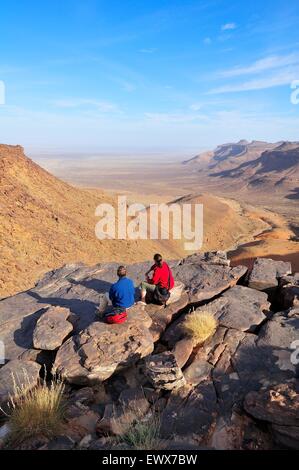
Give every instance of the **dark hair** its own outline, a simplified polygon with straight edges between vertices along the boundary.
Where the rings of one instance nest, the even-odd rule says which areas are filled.
[[[155,254],[154,259],[155,262],[159,265],[161,265],[163,260],[161,255],[159,254]]]
[[[117,270],[117,274],[119,278],[120,277],[121,278],[126,276],[127,275],[127,271],[125,267],[123,266],[119,266]]]

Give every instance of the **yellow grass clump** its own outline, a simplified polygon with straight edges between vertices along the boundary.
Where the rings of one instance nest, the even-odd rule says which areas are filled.
[[[193,339],[196,344],[202,343],[212,336],[213,336],[217,328],[217,322],[213,315],[208,312],[203,311],[201,312],[195,312],[188,314],[184,322],[183,327],[186,333]]]
[[[65,406],[63,396],[65,387],[63,383],[58,377],[54,377],[49,385],[44,381],[40,381],[38,385],[33,389],[28,391],[28,387],[26,383],[21,385],[15,385],[14,396],[15,398],[11,397],[8,405],[10,410],[8,415],[9,419],[10,434],[8,440],[10,444],[18,445],[22,444],[25,440],[36,437],[42,437],[51,438],[56,436],[62,431]]]

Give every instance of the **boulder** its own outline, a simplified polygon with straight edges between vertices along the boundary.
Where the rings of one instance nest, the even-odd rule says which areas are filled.
[[[276,313],[272,316],[271,320],[265,323],[262,327],[258,337],[257,343],[259,347],[265,347],[263,348],[271,347],[280,350],[287,350],[291,353],[291,349],[290,347],[292,342],[299,340],[299,309],[289,309],[291,310]]]
[[[195,386],[204,381],[208,379],[211,375],[211,371],[213,367],[206,359],[199,354],[197,354],[195,358],[189,367],[184,371],[184,375],[186,382],[190,385]]]
[[[35,349],[51,351],[54,351],[58,349],[69,335],[73,332],[75,322],[77,317],[71,313],[69,309],[61,307],[49,307],[41,316],[37,322],[33,335],[33,344]]]
[[[74,331],[78,333],[97,319],[96,309],[104,310],[107,305],[107,300],[104,294],[110,287],[111,283],[100,279],[102,270],[100,266],[88,267],[82,264],[72,264],[47,273],[37,284],[35,288],[0,301],[0,339],[5,345],[5,361],[16,359],[25,351],[33,348],[33,332],[38,321],[48,307],[55,306],[68,308],[73,313],[78,315],[79,319]],[[111,278],[115,273],[109,273]],[[107,264],[107,272],[110,270]]]
[[[176,360],[177,365],[181,368],[186,364],[192,353],[194,348],[194,343],[192,338],[186,337],[181,339],[181,340],[177,342],[171,352],[172,352]]]
[[[281,278],[279,283],[280,287],[279,293],[281,308],[286,310],[286,309],[294,307],[299,307],[299,273],[297,273],[293,276],[285,276]]]
[[[278,287],[278,280],[282,277],[292,273],[291,263],[282,261],[277,261],[267,258],[257,258],[254,263],[253,268],[249,276],[248,286],[254,289],[261,290],[261,291]]]
[[[159,354],[148,356],[145,360],[145,364],[144,373],[149,379],[154,388],[164,390],[170,390],[177,389],[185,385],[185,380],[182,371],[178,365],[175,358],[174,354],[168,351]]]
[[[140,419],[148,412],[150,405],[142,389],[140,387],[135,389],[129,389],[122,392],[117,403],[118,404],[109,404],[105,406],[104,414],[97,424],[97,434],[102,435],[122,435],[129,429],[133,422]]]
[[[200,253],[196,253],[189,256],[184,259],[183,262],[184,264],[188,263],[190,264],[194,263],[203,262],[207,264],[215,265],[230,266],[230,261],[227,257],[227,252],[223,251],[209,251],[211,252]]]
[[[105,380],[112,376],[114,372],[126,367],[134,365],[138,360],[152,353],[154,346],[152,337],[149,331],[151,320],[149,316],[136,305],[130,311],[127,322],[121,324],[109,325],[102,322],[94,322],[89,327],[65,342],[58,351],[54,365],[54,369],[65,379],[69,382],[80,385],[91,385]]]
[[[25,351],[33,348],[33,332],[37,321],[40,317],[50,305],[46,303],[42,303],[28,294],[29,293],[23,293],[0,301],[0,339],[5,345],[5,361],[15,360]]]
[[[36,387],[38,383],[41,366],[31,361],[12,360],[0,369],[0,407],[6,406],[10,398],[15,398],[19,396],[20,392],[25,393]]]
[[[39,364],[48,371],[51,371],[53,364],[55,360],[55,351],[49,351],[33,349],[28,349],[18,356],[19,361],[20,360],[27,361],[31,361],[35,362]]]
[[[46,300],[49,305],[68,308],[72,313],[77,315],[78,319],[74,330],[76,334],[98,319],[98,313],[105,311],[108,303],[105,293],[110,289],[111,283],[104,279],[100,279],[102,270],[102,265],[86,266],[81,263],[62,266],[63,267],[48,273],[37,283],[36,287],[28,293],[40,301]]]
[[[264,311],[269,311],[270,307],[270,304],[267,299],[267,294],[239,285],[225,292],[219,300],[219,308],[215,313],[215,315],[221,325],[230,328],[236,329],[242,331],[254,332],[256,329],[266,318]],[[214,306],[217,306],[217,301],[216,299]],[[223,301],[226,302],[222,304]]]
[[[239,285],[230,289],[215,300],[203,306],[197,308],[194,312],[200,312],[202,311],[210,313],[215,316],[221,326],[242,331],[254,332],[261,323],[265,321],[266,317],[265,312],[269,312],[270,304],[267,299],[267,294]],[[193,311],[180,316],[176,321],[172,323],[163,336],[163,340],[170,347],[174,347],[180,340],[186,336],[183,326],[184,321],[187,315],[192,315]]]
[[[231,361],[232,366],[237,373],[246,392],[253,391],[257,391],[264,387],[274,386],[292,380],[297,374],[297,366],[292,360],[292,355],[293,351],[291,348],[293,342],[299,340],[299,333],[298,326],[299,316],[294,316],[289,312],[281,312],[276,314],[262,326],[258,338],[254,335],[245,335]]]
[[[244,424],[244,420],[242,416],[234,412],[233,411],[231,417],[228,419],[221,416],[217,420],[216,425],[213,431],[212,437],[210,443],[212,448],[216,450],[239,450],[242,445],[242,439]]]
[[[254,332],[259,325],[267,318],[263,312],[269,310],[270,304],[267,300],[267,294],[242,286],[238,285],[225,292],[222,296],[208,304],[197,309],[196,312],[205,311],[213,314],[218,321],[220,325],[228,328],[232,328],[241,331]]]
[[[206,381],[193,388],[189,386],[184,387],[172,392],[167,405],[161,416],[161,437],[168,439],[184,438],[190,443],[203,443],[208,441],[212,433],[216,422],[218,412],[217,397],[212,381]]]
[[[244,407],[247,412],[256,419],[262,421],[266,421],[269,423],[285,426],[299,426],[299,385],[294,382],[280,384],[258,392],[251,392],[246,395],[244,402]]]
[[[217,394],[219,407],[224,414],[232,409],[233,405],[240,402],[244,395],[243,385],[238,375],[232,366],[232,360],[236,352],[242,341],[248,334],[233,329],[229,329],[220,326],[213,337],[206,341],[193,357],[188,366],[184,371],[185,378],[188,384],[195,386],[208,380],[212,380]]]
[[[244,401],[244,407],[247,412],[257,420],[268,422],[270,424],[274,440],[279,445],[293,449],[299,450],[299,393],[298,383],[292,382],[281,384],[259,392],[250,392],[246,397]]]
[[[66,433],[72,440],[76,442],[80,442],[85,436],[96,433],[96,428],[100,415],[94,411],[85,406],[78,407],[73,407],[72,414],[74,416],[67,416],[66,423]],[[69,415],[71,414],[71,409],[68,412]]]
[[[193,255],[190,259],[183,260],[180,264],[173,269],[175,279],[182,282],[187,287],[189,294],[189,301],[194,303],[209,300],[223,292],[230,287],[234,286],[247,272],[247,268],[243,266],[239,266],[232,268],[227,266],[211,264],[204,262],[199,255]]]
[[[187,306],[189,301],[188,294],[184,291],[179,300],[173,303],[169,304],[166,308],[152,304],[147,305],[145,308],[145,312],[151,317],[152,323],[150,330],[154,342],[157,342],[166,329],[169,324],[173,321],[173,319],[180,315],[181,311]]]

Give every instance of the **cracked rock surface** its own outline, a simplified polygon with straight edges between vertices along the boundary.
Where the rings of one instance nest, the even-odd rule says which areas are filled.
[[[153,304],[144,306],[138,303],[128,311],[128,321],[119,325],[107,325],[102,318],[107,308],[106,293],[115,279],[116,263],[105,263],[90,267],[79,263],[65,266],[47,274],[37,284],[35,288],[0,301],[0,338],[5,344],[5,365],[0,368],[0,402],[5,402],[12,389],[11,374],[26,370],[30,377],[30,387],[36,386],[43,368],[58,372],[66,382],[69,395],[66,423],[67,434],[45,444],[42,448],[63,448],[120,449],[119,437],[137,423],[150,427],[154,416],[158,417],[161,427],[158,438],[161,448],[269,449],[276,448],[299,449],[298,417],[299,337],[298,274],[292,274],[290,264],[282,261],[257,260],[251,273],[243,265],[231,268],[225,252],[212,252],[192,255],[182,260],[170,262],[178,288],[166,308]],[[202,344],[198,344],[183,328],[186,317],[202,311],[211,313],[217,320],[217,331]],[[138,287],[151,263],[144,262],[128,266],[128,275],[135,281],[137,301],[139,293]],[[37,442],[28,448],[39,448]]]

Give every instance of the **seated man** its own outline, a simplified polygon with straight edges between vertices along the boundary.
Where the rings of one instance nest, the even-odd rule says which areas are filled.
[[[140,287],[141,291],[141,302],[145,304],[146,294],[149,293],[154,297],[156,297],[157,287],[158,289],[158,293],[157,298],[161,293],[161,299],[162,303],[166,303],[169,297],[169,292],[174,286],[174,279],[171,270],[166,262],[162,258],[161,254],[155,254],[154,259],[155,263],[146,274],[147,282],[142,282]],[[149,275],[152,271],[152,276],[150,279]],[[163,301],[163,297],[167,300]]]
[[[117,271],[117,276],[118,274],[119,279],[116,283],[111,286],[109,293],[109,297],[111,301],[114,308],[124,309],[125,310],[131,307],[135,302],[135,289],[133,281],[127,277],[127,272],[125,266],[120,266]]]

